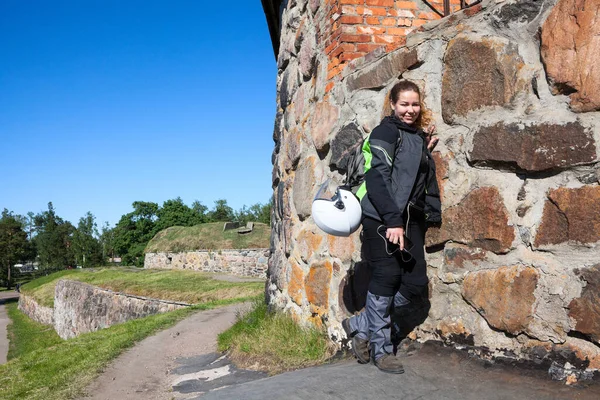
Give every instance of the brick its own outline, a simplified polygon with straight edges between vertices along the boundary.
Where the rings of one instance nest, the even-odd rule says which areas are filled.
[[[386,52],[390,52],[404,45],[405,44],[405,40],[404,42],[398,42],[389,44],[385,46],[386,48]],[[402,37],[398,37],[396,38],[400,38]]]
[[[328,64],[328,68],[327,66],[328,71],[336,67],[340,64],[340,61],[338,57],[333,57]]]
[[[373,38],[375,43],[379,43],[386,44],[394,43],[395,39],[395,37],[391,35],[374,35],[374,37]]]
[[[371,36],[369,35],[358,35],[342,34],[340,37],[340,41],[343,42],[348,43],[357,42],[366,43],[371,42]]]
[[[348,4],[358,5],[363,3],[363,0],[339,0],[339,4],[341,5]]]
[[[361,26],[356,28],[356,30],[358,34],[384,34],[385,32],[385,28],[384,28],[369,26],[363,27],[365,26]]]
[[[356,45],[356,50],[360,52],[369,53],[375,50],[380,47],[382,46],[378,44],[370,44],[362,43]]]
[[[388,14],[387,9],[382,7],[374,7],[370,9],[372,15],[377,16],[387,16]]]
[[[334,85],[334,83],[333,82],[329,82],[325,87],[325,92],[328,93],[333,89]]]
[[[418,7],[416,3],[417,2],[409,1],[397,1],[395,5],[396,9],[409,9],[407,10],[413,9],[417,9]]]
[[[366,4],[369,6],[374,6],[393,7],[394,5],[394,0],[366,0]]]
[[[415,18],[415,14],[412,12],[408,10],[401,10],[393,9],[388,11],[388,13],[391,17],[392,16],[407,18]]]
[[[352,6],[349,6],[345,5],[347,6],[342,6],[342,14],[345,15],[353,15],[357,14],[357,8],[356,8]]]
[[[389,35],[404,36],[408,35],[412,30],[411,28],[388,28],[387,30],[387,34]]]
[[[344,52],[353,51],[355,50],[355,45],[350,43],[341,43],[330,55],[330,57],[336,57],[340,54]]]
[[[340,55],[339,59],[343,62],[352,60],[364,56],[364,54],[363,53],[353,52],[348,52]]]
[[[342,34],[352,34],[352,35],[357,33],[357,29],[355,25],[345,25],[341,27],[341,30]]]
[[[338,21],[342,24],[362,24],[363,22],[363,17],[359,16],[343,15]]]
[[[373,11],[369,8],[365,8],[364,6],[357,6],[356,9],[356,13],[360,15],[373,15]]]
[[[398,26],[403,26],[408,27],[412,26],[412,19],[404,18],[400,18],[398,21]]]
[[[381,24],[385,26],[394,26],[398,23],[397,22],[395,18],[384,18],[383,20],[382,18]]]
[[[369,25],[379,25],[380,23],[379,18],[375,17],[366,17],[366,23]]]
[[[327,78],[328,81],[337,75],[341,72],[341,70],[340,66],[338,66],[328,71]]]
[[[430,21],[427,20],[419,19],[416,19],[412,20],[412,26],[415,27],[420,27]]]

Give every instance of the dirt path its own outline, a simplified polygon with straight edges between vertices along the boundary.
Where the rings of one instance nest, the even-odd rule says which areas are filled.
[[[179,383],[179,377],[172,370],[178,366],[178,360],[192,358],[216,352],[217,335],[228,328],[235,320],[236,314],[240,309],[250,307],[246,304],[240,304],[217,309],[199,312],[185,319],[174,326],[155,335],[147,338],[117,358],[86,390],[87,395],[81,399],[93,399],[97,400],[114,399],[126,400],[141,399],[147,400],[170,399],[174,398],[173,385]]]
[[[7,326],[10,321],[6,312],[5,303],[18,299],[19,294],[12,291],[6,292],[0,292],[0,364],[6,363],[9,344],[7,333]]]

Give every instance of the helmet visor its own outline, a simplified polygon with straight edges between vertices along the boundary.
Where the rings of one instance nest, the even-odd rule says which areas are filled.
[[[329,179],[321,185],[314,198],[314,200],[323,200],[336,201],[339,196],[339,192],[336,186],[330,186],[330,181]]]

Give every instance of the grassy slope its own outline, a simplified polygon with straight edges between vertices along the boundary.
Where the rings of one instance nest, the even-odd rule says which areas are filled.
[[[270,227],[262,223],[254,223],[254,228],[251,233],[242,235],[237,233],[236,229],[223,232],[223,222],[201,224],[190,227],[170,227],[158,233],[147,245],[145,251],[150,253],[157,252],[175,252],[205,249],[211,250],[228,249],[267,248],[270,246]]]
[[[19,312],[17,303],[12,303],[7,305],[7,312],[9,317],[12,322],[7,326],[9,342],[9,347],[7,359],[11,360],[40,349],[49,348],[62,342],[62,340],[55,331],[52,326],[45,325],[32,320],[20,311]]]
[[[171,270],[149,270],[116,268],[96,269],[73,270],[63,271],[35,280],[24,285],[21,290],[25,294],[32,296],[41,305],[52,307],[54,299],[54,289],[58,279],[69,279],[84,282],[110,290],[141,296],[189,303],[193,304],[235,297],[249,297],[254,296],[262,292],[264,288],[264,282],[241,282],[235,283],[215,280],[208,274],[193,271]]]
[[[231,283],[211,280],[206,274],[187,271],[156,271],[107,269],[98,271],[84,270],[62,271],[31,282],[22,288],[29,294],[50,293],[59,278],[80,278],[95,284],[102,282],[121,288],[135,288],[140,291],[143,286],[152,287],[152,293],[173,293],[181,291],[195,299],[198,304],[189,308],[130,321],[64,341],[46,326],[34,322],[23,316],[13,304],[9,305],[9,315],[12,321],[8,328],[11,340],[10,361],[0,367],[0,399],[67,399],[80,395],[82,391],[109,362],[124,350],[157,331],[171,326],[194,311],[255,299],[263,290],[264,284],[260,282]],[[203,290],[213,294],[205,294]]]
[[[229,350],[230,358],[238,365],[245,368],[264,370],[272,374],[313,365],[321,364],[333,355],[334,348],[329,341],[325,332],[316,328],[306,329],[301,327],[289,316],[282,313],[268,313],[264,299],[259,299],[249,313],[239,317],[237,322],[229,329],[218,336],[218,346],[220,351]]]
[[[68,399],[78,395],[111,360],[138,341],[161,329],[169,327],[192,311],[190,308],[131,321],[98,331],[86,334],[51,346],[30,351],[0,366],[0,398],[9,400],[16,399],[38,399],[49,400]]]

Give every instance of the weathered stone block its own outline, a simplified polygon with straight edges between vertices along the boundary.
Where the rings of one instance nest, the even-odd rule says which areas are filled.
[[[438,151],[431,153],[436,166],[436,177],[438,184],[440,192],[440,198],[443,203],[444,197],[444,186],[445,182],[448,178],[448,172],[449,164],[450,160],[454,158],[454,156],[451,152],[445,155]]]
[[[347,81],[347,90],[351,92],[361,89],[381,88],[388,84],[392,79],[397,78],[408,69],[414,66],[419,62],[416,49],[409,49],[403,48],[396,51],[392,54],[381,59],[373,63],[373,64],[350,76]]]
[[[486,106],[509,106],[515,95],[523,85],[518,79],[518,74],[524,64],[515,46],[505,44],[498,40],[491,39],[475,40],[459,37],[450,41],[444,59],[445,63],[442,84],[442,115],[445,122],[451,124],[455,122],[457,116],[465,116],[470,112]]]
[[[535,300],[534,291],[537,285],[539,274],[535,268],[531,267],[514,266],[512,267],[502,267],[497,269],[472,272],[467,274],[463,282],[462,295],[486,320],[493,328],[508,332],[514,335],[527,331],[528,326],[533,318],[533,305]]]
[[[305,279],[305,289],[308,302],[313,306],[314,310],[313,312],[322,315],[326,313],[329,306],[329,293],[333,267],[331,262],[327,260],[315,263],[310,266],[309,272]]]
[[[309,157],[302,159],[295,174],[293,184],[293,201],[298,217],[302,220],[310,216],[313,198],[318,188],[317,185],[319,184],[322,177],[322,173],[317,171],[317,162],[314,156],[309,156]],[[320,180],[317,182],[317,177]]]
[[[591,163],[597,160],[596,148],[592,132],[586,129],[577,122],[563,125],[551,124],[537,124],[528,126],[519,124],[505,124],[501,122],[492,126],[482,127],[474,134],[473,149],[470,154],[470,159],[472,163],[495,166],[499,165],[505,167],[534,172],[568,167],[576,165]]]
[[[339,118],[339,108],[325,101],[316,104],[313,117],[311,123],[311,135],[315,148],[318,152],[322,152],[327,149],[332,131]]]
[[[338,237],[330,235],[327,235],[327,239],[329,254],[333,257],[339,258],[342,262],[346,262],[350,261],[355,250],[355,237],[360,234],[358,232],[349,237]]]
[[[501,195],[496,187],[485,187],[472,191],[457,205],[444,210],[442,228],[432,228],[427,231],[426,243],[428,247],[440,245],[449,240],[480,248],[498,253],[503,253],[509,250],[515,237],[514,227],[509,226],[509,217]]]
[[[303,296],[304,290],[304,274],[302,269],[294,260],[290,261],[291,267],[291,275],[290,280],[288,284],[288,292],[293,302],[300,306],[302,305]]]
[[[600,186],[585,186],[577,189],[561,188],[550,191],[548,199],[545,204],[542,219],[533,245],[538,246],[561,243],[571,240],[583,243],[592,243],[600,241]]]
[[[453,273],[467,271],[474,268],[478,263],[487,259],[487,252],[479,248],[474,248],[456,244],[447,244],[444,249],[444,261],[445,271]]]
[[[544,2],[543,0],[531,0],[529,1],[521,1],[507,4],[503,6],[495,12],[492,15],[494,25],[499,28],[507,28],[510,24],[519,23],[528,23],[535,19],[540,12],[540,10]]]
[[[559,0],[542,27],[541,42],[541,54],[549,81],[555,93],[570,95],[571,101],[571,110],[578,112],[600,110],[600,44],[600,3],[596,0]]]
[[[331,151],[332,153],[330,161],[330,166],[334,166],[339,169],[345,169],[347,166],[347,159],[346,158],[349,154],[363,139],[362,133],[355,123],[350,123],[342,128],[336,135],[332,141],[331,146]]]
[[[284,167],[286,171],[290,171],[298,165],[303,148],[301,135],[296,127],[293,127],[289,132],[285,131],[283,150],[286,157],[284,160]]]
[[[312,258],[314,253],[318,250],[323,240],[322,236],[314,232],[309,230],[303,229],[296,237],[295,245],[299,252],[301,258],[304,262],[308,262]]]
[[[575,271],[586,284],[582,291],[581,296],[571,301],[569,305],[569,316],[576,322],[574,330],[589,336],[597,343],[600,343],[600,264],[597,264],[592,267]]]

